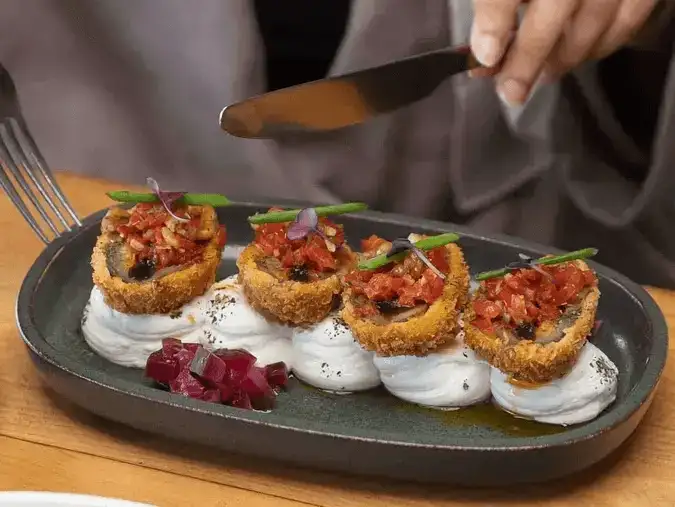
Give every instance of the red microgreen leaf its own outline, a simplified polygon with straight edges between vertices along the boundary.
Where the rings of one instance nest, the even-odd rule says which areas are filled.
[[[160,200],[167,211],[173,218],[181,222],[189,222],[189,217],[188,219],[177,216],[171,209],[173,203],[184,196],[186,192],[176,192],[162,191],[159,186],[158,182],[154,178],[148,177],[146,180],[148,185],[153,191],[156,196]]]

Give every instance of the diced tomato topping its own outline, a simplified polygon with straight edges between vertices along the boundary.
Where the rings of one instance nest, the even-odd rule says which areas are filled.
[[[375,271],[371,270],[353,270],[345,276],[345,282],[352,284],[361,284],[368,283],[375,273]]]
[[[528,317],[525,298],[523,295],[517,294],[512,294],[509,301],[506,304],[507,311],[511,317],[514,321],[520,323],[526,321]]]
[[[263,251],[266,255],[279,258],[286,253],[286,249],[290,242],[286,236],[287,224],[279,223],[280,224],[273,223],[269,224],[265,224],[257,228],[255,242]]]
[[[583,285],[586,286],[590,286],[595,285],[597,281],[594,273],[590,270],[584,270],[583,273]]]
[[[430,302],[429,301],[433,302],[440,297],[443,291],[444,285],[444,281],[439,277],[430,269],[426,269],[423,274],[421,281],[423,285],[427,288],[428,294],[424,301]],[[447,269],[445,272],[447,273]]]
[[[356,270],[346,275],[345,282],[350,285],[354,293],[364,295],[371,301],[396,301],[399,307],[412,307],[418,304],[432,304],[441,296],[444,286],[444,280],[415,257],[408,255],[403,262],[391,263],[384,266],[376,271],[362,271]],[[447,251],[443,246],[425,253],[434,266],[443,273],[448,273],[449,267]],[[376,236],[372,236],[362,241],[362,248],[365,253],[372,253],[388,242]]]
[[[512,327],[525,323],[533,323],[538,324],[543,321],[557,319],[564,310],[565,306],[576,301],[579,294],[584,288],[598,284],[593,271],[580,269],[574,262],[560,265],[540,266],[540,270],[528,269],[519,270],[500,278],[491,279],[481,283],[482,295],[472,303],[476,317],[473,323],[482,330],[492,329],[497,321],[501,320],[503,315],[508,314],[509,319],[499,323],[504,326],[507,321]]]
[[[318,236],[312,236],[295,252],[299,252],[305,264],[307,264],[310,268],[320,272],[333,271],[337,270],[337,262],[335,257],[329,252],[323,239]]]
[[[379,311],[375,305],[371,302],[367,302],[355,308],[355,314],[359,317],[364,318],[374,316],[379,314]]]
[[[538,318],[542,321],[550,320],[554,320],[558,318],[561,313],[557,305],[550,304],[540,304]]]
[[[310,233],[306,238],[292,241],[288,239],[287,234],[289,223],[273,223],[263,224],[257,228],[254,243],[268,256],[278,259],[284,268],[291,268],[295,266],[303,266],[314,272],[333,272],[338,269],[339,259],[339,250],[345,241],[343,227],[332,222],[324,217],[319,217],[319,227],[322,231],[324,237],[315,233]],[[334,252],[330,251],[326,241],[328,241],[334,245]],[[280,209],[272,208],[269,212],[281,211]]]
[[[490,333],[494,331],[493,327],[492,320],[485,318],[479,318],[474,320],[472,324],[476,327],[482,331],[486,333]]]
[[[526,297],[526,310],[529,317],[529,320],[533,320],[536,319],[540,312],[540,309],[531,301],[527,299],[530,299]]]
[[[175,265],[181,265],[195,262],[200,259],[207,241],[199,241],[195,239],[201,223],[200,216],[191,217],[187,223],[175,221],[161,204],[151,203],[138,203],[132,209],[127,221],[118,225],[115,230],[127,243],[136,256],[136,262],[144,260],[152,262],[157,269]],[[226,240],[226,231],[222,225],[217,233],[220,248],[224,245]],[[173,211],[179,217],[188,218],[185,210],[180,208]]]
[[[441,272],[446,273],[449,271],[449,265],[448,261],[447,250],[443,247],[439,247],[429,251],[425,253],[426,255],[435,267]]]
[[[371,235],[370,237],[366,239],[361,241],[361,249],[364,254],[375,252],[379,247],[388,242],[380,237],[375,235]]]
[[[225,225],[220,225],[218,233],[218,244],[219,248],[223,248],[226,243],[227,239],[227,233]]]
[[[479,299],[474,301],[472,306],[477,316],[482,317],[489,319],[494,319],[502,314],[502,308],[496,302],[485,299]]]
[[[393,277],[385,273],[375,273],[364,290],[364,294],[372,301],[382,301],[394,299],[400,289],[404,286],[404,282],[403,278]]]

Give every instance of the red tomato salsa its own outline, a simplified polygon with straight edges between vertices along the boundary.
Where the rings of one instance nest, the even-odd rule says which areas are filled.
[[[583,270],[573,262],[556,265],[539,267],[547,276],[534,269],[520,269],[502,277],[483,281],[479,290],[479,295],[472,303],[475,314],[474,325],[485,332],[495,332],[495,325],[514,328],[525,325],[537,326],[546,321],[554,321],[562,315],[567,305],[578,302],[580,293],[586,288],[597,285],[595,274],[590,270]]]
[[[385,308],[392,306],[396,308],[409,308],[421,304],[432,304],[441,296],[444,286],[444,281],[411,252],[402,261],[388,264],[376,270],[354,270],[345,277],[345,282],[349,285],[356,296],[361,296],[361,304],[356,309],[358,314],[363,317],[378,315]],[[363,241],[361,246],[364,257],[371,258],[388,252],[391,247],[391,243],[377,236],[373,235]],[[427,257],[439,271],[445,274],[449,273],[449,261],[446,247],[439,247],[425,252]]]
[[[121,214],[114,230],[123,238],[135,256],[135,263],[143,262],[151,264],[158,270],[163,268],[188,264],[200,261],[206,245],[212,240],[214,235],[218,235],[219,247],[223,247],[226,241],[226,231],[224,226],[218,226],[214,210],[199,206],[182,207],[172,211],[176,216],[188,219],[187,222],[178,221],[170,215],[161,203],[139,203],[129,210],[125,216]],[[208,215],[209,219],[205,219],[204,215]]]
[[[325,217],[319,217],[318,228],[323,235],[312,233],[308,234],[305,238],[297,240],[290,240],[287,235],[290,222],[261,224],[256,228],[254,242],[264,253],[269,258],[276,259],[275,265],[270,267],[268,262],[266,267],[281,271],[285,278],[289,278],[298,281],[314,281],[336,272],[349,255],[342,248],[345,244],[345,239],[343,226],[335,223]],[[284,211],[279,208],[271,208],[269,212]]]

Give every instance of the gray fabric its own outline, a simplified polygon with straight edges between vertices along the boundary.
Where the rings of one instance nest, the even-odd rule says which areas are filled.
[[[222,106],[264,90],[262,46],[249,0],[6,0],[0,4],[0,59],[14,76],[30,127],[52,166],[110,179],[139,183],[152,174],[166,187],[216,191],[235,196],[285,197],[321,202],[362,199],[379,209],[470,223],[481,231],[509,233],[566,248],[594,245],[601,249],[600,259],[641,282],[675,287],[675,243],[666,229],[675,212],[672,199],[675,126],[675,79],[671,71],[653,153],[642,153],[612,116],[590,65],[577,73],[569,95],[566,86],[542,85],[524,108],[508,108],[498,99],[490,82],[460,77],[443,84],[433,96],[406,109],[347,130],[296,142],[253,141],[230,138],[218,130],[217,117]],[[346,36],[330,72],[336,74],[468,40],[471,15],[469,0],[355,0]],[[622,178],[584,132],[583,120],[574,112],[581,101],[624,158],[651,168],[642,188]]]

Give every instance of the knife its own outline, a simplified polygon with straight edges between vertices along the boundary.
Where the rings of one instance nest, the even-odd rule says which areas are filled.
[[[480,69],[481,76],[496,73],[496,68],[489,69],[481,66],[471,52],[469,46],[459,46],[429,52],[359,71],[273,91],[225,107],[220,114],[220,127],[233,136],[248,138],[275,138],[289,135],[330,131],[362,123],[378,115],[388,113],[414,103],[428,96],[448,77],[474,69]]]

